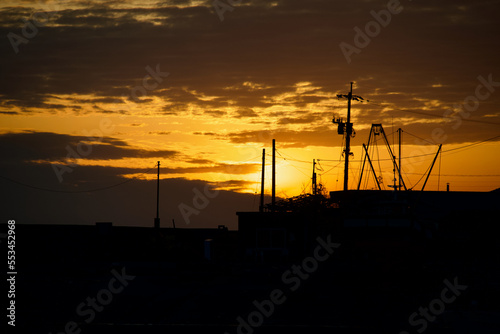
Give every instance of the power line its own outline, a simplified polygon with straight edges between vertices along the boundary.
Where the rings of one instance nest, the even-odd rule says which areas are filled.
[[[303,172],[294,165],[288,161],[281,155],[280,151],[276,149],[276,151],[280,156],[281,157],[286,161],[288,162],[288,164],[295,168],[295,169],[307,177],[309,177],[308,175]]]
[[[298,162],[309,164],[311,164],[311,161],[307,161],[296,159],[292,157],[288,154],[282,153],[288,157],[284,157],[280,152],[282,151],[278,151],[276,148],[276,150],[281,157],[285,160],[289,160],[293,161]]]
[[[404,132],[407,134],[423,141],[434,145],[435,143],[425,139],[409,132],[405,130]]]
[[[454,148],[449,149],[447,150],[443,150],[443,153],[446,153],[471,147],[500,138],[500,135],[483,140],[479,141],[469,144]],[[412,158],[421,157],[432,155],[435,155],[435,153],[426,153],[424,154],[402,157],[402,159],[408,159]],[[380,161],[386,161],[393,160],[390,158],[383,158],[385,159],[380,159]],[[337,161],[339,160],[335,160],[321,159],[323,161]],[[350,160],[353,162],[362,162],[362,160]],[[409,133],[406,130],[405,133]]]
[[[339,162],[339,163],[328,170],[325,172],[319,174],[321,175],[325,175],[327,174],[334,169],[339,166],[342,162]]]
[[[454,148],[445,151],[443,152],[448,152],[457,150],[470,147],[481,144],[486,142],[491,141],[495,139],[500,138],[500,135],[496,136],[491,138],[480,141],[466,145],[460,147]]]
[[[500,177],[500,174],[441,174],[441,176],[452,177]],[[412,173],[408,172],[404,174],[417,175],[421,175],[421,173],[417,173],[413,172]]]

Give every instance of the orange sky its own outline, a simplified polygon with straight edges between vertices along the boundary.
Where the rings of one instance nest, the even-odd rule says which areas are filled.
[[[28,204],[10,203],[14,214],[27,222],[88,223],[107,219],[123,225],[148,225],[155,210],[143,194],[141,200],[129,198],[124,194],[148,192],[154,182],[156,161],[161,161],[165,201],[162,208],[167,220],[185,220],[178,207],[182,203],[192,204],[193,190],[206,184],[223,192],[185,226],[235,225],[234,211],[257,209],[262,148],[267,148],[266,190],[270,193],[271,139],[277,139],[277,195],[287,197],[309,192],[313,158],[319,160],[319,178],[329,191],[343,189],[342,138],[331,121],[333,116],[346,117],[347,102],[336,97],[349,91],[349,82],[354,81],[354,92],[370,102],[353,102],[354,139],[350,189],[357,186],[362,143],[366,143],[371,123],[382,123],[392,145],[397,146],[396,128],[403,128],[403,170],[407,184],[418,189],[440,143],[444,151],[437,161],[426,190],[445,190],[447,182],[454,191],[490,191],[500,187],[500,79],[497,13],[499,3],[457,1],[403,1],[391,12],[386,2],[288,1],[247,1],[220,16],[209,1],[93,2],[92,6],[76,1],[6,1],[0,6],[0,28],[2,32],[0,100],[0,143],[4,157],[0,166],[3,186],[11,193],[38,202],[48,201],[31,209]],[[394,178],[385,147],[379,142],[372,153],[385,188]],[[137,180],[101,193],[83,191],[116,185],[133,177]],[[65,192],[68,205],[58,205],[57,192]],[[118,210],[124,207],[133,207],[133,214]],[[65,166],[64,173],[52,166]],[[133,205],[145,201],[138,209]]]

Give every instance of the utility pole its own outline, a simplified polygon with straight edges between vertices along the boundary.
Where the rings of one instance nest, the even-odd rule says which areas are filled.
[[[349,157],[351,153],[350,150],[350,140],[352,133],[352,128],[353,124],[350,121],[351,112],[352,88],[353,83],[351,81],[350,86],[350,91],[348,94],[348,109],[347,114],[346,135],[345,158],[344,181],[344,191],[348,191],[348,178],[349,170],[348,172],[349,162]]]
[[[160,161],[158,161],[157,167],[158,165],[157,180],[157,204],[156,217],[154,221],[154,225],[155,229],[159,229],[160,225],[159,210],[159,190],[160,172]]]
[[[344,178],[344,191],[348,190],[349,159],[351,153],[350,149],[350,141],[353,134],[353,124],[350,120],[351,116],[351,101],[354,100],[361,102],[364,100],[361,96],[353,95],[352,93],[353,81],[350,84],[350,92],[347,94],[339,94],[336,96],[340,99],[343,98],[347,98],[348,102],[347,119],[345,123],[342,118],[335,119],[335,117],[332,122],[338,125],[338,134],[345,134],[346,140],[344,152],[345,157]]]
[[[271,206],[272,208],[272,212],[276,211],[275,210],[275,197],[276,179],[276,175],[275,150],[276,152],[275,145],[275,139],[273,139],[272,142],[272,151],[273,149],[272,156],[272,202]]]
[[[313,165],[312,182],[312,194],[315,195],[317,194],[317,182],[315,168],[316,163],[314,158],[313,161]]]
[[[262,168],[261,185],[261,189],[260,204],[259,211],[262,212],[263,212],[264,208],[264,191],[265,173],[265,149],[263,149],[262,158]]]
[[[400,128],[398,128],[399,142],[399,167],[398,171],[399,177],[398,190],[401,190],[402,172],[401,162],[402,152],[402,129]]]

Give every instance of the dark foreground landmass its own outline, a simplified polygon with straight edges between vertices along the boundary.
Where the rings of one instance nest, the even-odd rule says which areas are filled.
[[[17,271],[16,290],[16,332],[31,333],[297,333],[481,333],[500,333],[500,250],[496,228],[465,231],[451,238],[417,239],[392,235],[386,230],[357,231],[356,237],[345,235],[337,238],[325,233],[314,237],[301,253],[282,257],[260,257],[247,253],[241,233],[224,229],[161,229],[111,226],[107,224],[92,226],[20,225],[16,226]]]

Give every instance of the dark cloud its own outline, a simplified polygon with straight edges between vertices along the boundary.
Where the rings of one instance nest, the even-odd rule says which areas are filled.
[[[3,161],[8,161],[22,163],[39,160],[51,161],[53,162],[60,161],[73,160],[76,154],[80,158],[88,160],[115,160],[125,158],[163,158],[168,159],[173,157],[179,152],[172,150],[147,150],[133,147],[121,140],[110,137],[95,138],[84,136],[75,136],[55,133],[27,131],[19,133],[6,133],[0,135],[0,149],[3,153]]]
[[[215,163],[214,161],[206,159],[194,158],[186,161],[186,162],[194,164],[211,164]]]
[[[255,182],[252,182],[240,180],[230,180],[226,181],[218,182],[211,184],[217,188],[230,189],[232,190],[230,191],[245,191],[255,184]]]
[[[256,116],[253,108],[274,106],[269,97],[292,92],[296,82],[310,82],[316,89],[286,97],[279,103],[305,109],[328,99],[318,92],[346,92],[349,81],[356,81],[356,92],[381,103],[390,102],[397,108],[408,107],[416,98],[442,101],[449,104],[458,103],[474,92],[478,76],[493,73],[495,80],[498,75],[498,43],[493,42],[500,31],[494,15],[496,5],[490,2],[445,1],[437,3],[429,1],[404,2],[402,13],[392,16],[390,24],[381,30],[360,53],[352,55],[352,65],[347,63],[339,47],[339,42],[354,43],[354,27],[364,28],[365,24],[373,19],[370,12],[384,9],[385,3],[370,2],[352,3],[277,1],[275,7],[265,1],[255,1],[225,13],[225,22],[220,22],[211,5],[187,6],[190,2],[160,2],[156,8],[124,7],[116,8],[113,1],[87,7],[61,9],[48,26],[39,29],[39,33],[16,55],[5,38],[1,55],[3,79],[0,83],[3,112],[12,112],[16,106],[22,112],[32,112],[38,108],[45,108],[54,112],[65,108],[65,104],[48,102],[60,94],[91,94],[95,96],[89,103],[110,103],[123,100],[122,95],[129,96],[129,101],[147,106],[155,96],[164,99],[164,115],[178,115],[184,113],[187,105],[195,106],[216,117],[225,115],[222,108],[234,103],[238,110],[232,117],[243,119]],[[141,85],[148,65],[154,68],[157,64],[171,75],[140,99],[131,99],[131,89]],[[20,19],[31,12],[25,8],[3,8],[0,14],[3,36],[12,31],[20,33]],[[499,94],[493,94],[481,107],[476,117],[494,114],[499,101]],[[127,108],[119,107],[111,110],[97,105],[93,113],[126,112]],[[480,132],[481,128],[469,127],[467,133]],[[431,88],[435,84],[441,84],[441,88]]]
[[[152,226],[156,210],[156,181],[148,181],[140,179],[127,180],[119,175],[127,170],[92,166],[80,166],[71,174],[65,175],[65,180],[61,185],[57,180],[50,165],[23,166],[14,175],[10,174],[8,179],[4,178],[5,170],[1,167],[0,184],[3,190],[1,198],[4,206],[10,209],[2,211],[1,219],[15,219],[18,224],[52,224],[56,223],[91,224],[100,221],[109,221],[116,225],[141,226]],[[170,227],[174,218],[177,227],[185,228],[204,227],[216,228],[219,224],[225,224],[232,229],[237,229],[236,211],[253,211],[257,209],[254,199],[255,195],[244,194],[225,190],[214,192],[214,188],[220,186],[204,181],[176,178],[160,180],[160,208],[161,226]],[[193,203],[194,197],[207,191],[211,194],[204,210],[197,210]],[[237,181],[228,181],[223,185],[233,187],[244,186]],[[80,182],[75,183],[73,173],[77,173],[82,178]],[[52,182],[42,181],[48,177]],[[36,174],[35,178],[25,177]],[[180,210],[180,206],[184,207],[184,213]],[[149,172],[155,174],[155,168]]]
[[[283,125],[296,124],[310,124],[313,122],[318,120],[318,116],[312,114],[310,115],[299,117],[284,117],[279,119],[278,123]]]
[[[74,143],[87,137],[68,136],[49,133],[9,133],[0,136],[0,148],[4,156],[0,165],[0,183],[3,190],[1,198],[3,205],[10,208],[2,213],[2,217],[16,220],[16,222],[33,224],[40,223],[51,224],[56,223],[93,224],[97,221],[112,221],[115,225],[149,226],[156,208],[156,182],[144,180],[148,176],[154,178],[156,171],[153,161],[150,167],[138,168],[85,165],[66,165],[63,173],[58,176],[58,167],[45,160],[59,158],[64,151],[64,143]],[[187,180],[183,178],[161,179],[161,208],[162,226],[170,226],[171,219],[175,219],[177,227],[216,227],[222,223],[233,229],[237,228],[235,211],[255,211],[253,195],[239,193],[249,182],[229,179],[222,182],[210,182],[198,180]],[[257,165],[243,164],[218,164],[205,159],[190,159],[189,163],[206,165],[206,166],[186,168],[171,168],[166,164],[162,164],[161,171],[162,178],[173,173],[216,173],[243,174],[257,171]],[[103,142],[113,145],[120,155],[129,155],[133,150],[124,142],[111,138],[104,138]],[[194,199],[200,193],[209,193],[209,203],[204,210],[197,210],[193,203]],[[187,214],[179,209],[181,205],[185,208],[191,206],[193,214]],[[165,152],[161,151],[152,152],[143,151],[142,156],[153,155]],[[214,188],[220,189],[216,194]]]
[[[155,131],[153,132],[149,132],[149,134],[160,135],[169,135],[172,133],[169,131]]]
[[[270,139],[268,138],[273,138],[283,146],[281,147],[296,147],[319,146],[332,146],[332,138],[336,138],[335,134],[332,129],[326,126],[319,126],[321,127],[312,128],[305,130],[272,130],[231,132],[223,138],[228,138],[232,143],[257,143],[268,144]]]
[[[172,168],[166,167],[162,169],[167,173],[176,174],[208,173],[213,173],[234,174],[241,175],[253,173],[257,172],[261,165],[255,164],[224,164],[218,163],[211,166],[184,167],[178,167]]]
[[[253,109],[249,108],[241,108],[237,110],[237,116],[235,116],[239,118],[244,117],[257,117],[258,115]]]
[[[227,112],[222,110],[206,110],[205,109],[204,114],[210,115],[216,117],[226,116],[227,114]]]
[[[215,136],[218,134],[214,132],[201,132],[197,131],[192,133],[195,135],[200,135]]]

